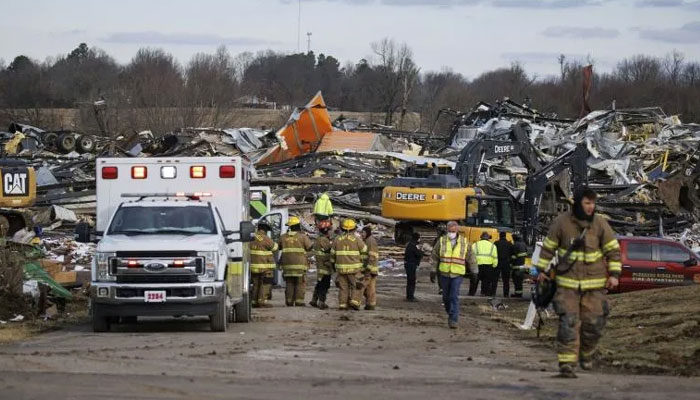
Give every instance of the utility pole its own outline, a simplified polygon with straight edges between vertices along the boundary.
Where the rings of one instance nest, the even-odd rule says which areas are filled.
[[[307,32],[307,54],[310,53],[310,48],[312,32]]]
[[[300,51],[300,34],[301,28],[300,30],[301,20],[301,0],[298,0],[298,17],[297,36],[297,53],[301,52]]]

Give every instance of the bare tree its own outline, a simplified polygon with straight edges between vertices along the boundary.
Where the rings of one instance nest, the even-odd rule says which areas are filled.
[[[677,86],[682,76],[685,58],[684,54],[676,50],[671,53],[666,55],[663,61],[663,67],[669,80],[670,80],[673,86]]]
[[[221,45],[214,54],[199,53],[192,57],[185,71],[186,82],[183,103],[185,108],[184,119],[184,124],[188,126],[200,126],[204,124],[214,126],[220,126],[229,122],[225,118],[231,115],[230,110],[236,101],[237,88],[236,71],[233,59],[225,47]]]
[[[385,125],[391,125],[393,121],[393,114],[399,106],[400,94],[403,93],[405,98],[410,97],[410,92],[418,75],[419,70],[412,59],[412,50],[404,43],[398,46],[393,40],[385,38],[378,42],[372,43],[371,47],[374,54],[379,58],[375,68],[380,74],[381,79],[378,83],[381,88],[381,109],[385,114]]]

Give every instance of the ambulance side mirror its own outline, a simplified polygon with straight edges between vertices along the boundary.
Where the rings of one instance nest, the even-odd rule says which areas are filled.
[[[245,243],[246,242],[251,242],[255,240],[256,227],[252,222],[248,221],[242,221],[240,224],[240,241]]]
[[[76,242],[81,243],[91,243],[91,228],[89,224],[85,222],[80,222],[76,224],[74,234],[74,238]]]

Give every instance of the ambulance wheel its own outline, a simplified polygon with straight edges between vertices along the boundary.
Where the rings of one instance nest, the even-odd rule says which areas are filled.
[[[241,323],[246,323],[250,322],[251,318],[251,304],[249,296],[249,293],[244,293],[240,302],[234,306],[235,322]]]
[[[225,295],[217,305],[215,314],[210,315],[210,325],[211,331],[216,332],[226,332],[228,324],[228,317],[226,297]]]
[[[100,313],[98,308],[93,304],[92,311],[92,324],[94,332],[106,332],[110,331],[111,323],[112,319],[110,317],[104,316]]]

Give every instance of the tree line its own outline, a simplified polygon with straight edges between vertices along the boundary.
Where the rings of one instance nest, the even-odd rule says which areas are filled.
[[[208,126],[227,127],[232,110],[254,98],[289,106],[303,105],[316,91],[321,90],[328,105],[339,110],[379,113],[384,124],[401,128],[407,112],[418,113],[422,130],[429,130],[441,108],[467,111],[479,101],[491,102],[506,97],[521,102],[526,99],[538,111],[564,118],[579,117],[582,101],[582,69],[585,63],[561,56],[551,62],[558,63],[560,75],[540,77],[529,75],[520,62],[486,72],[472,79],[449,69],[438,71],[423,71],[415,62],[411,49],[405,44],[385,39],[370,45],[371,55],[356,62],[343,63],[331,55],[310,53],[289,54],[267,51],[231,55],[224,46],[219,48],[212,54],[198,53],[183,65],[161,48],[140,48],[128,64],[120,64],[103,50],[82,43],[69,53],[40,61],[19,54],[8,65],[0,61],[0,109],[4,110],[2,119],[41,125],[41,110],[61,108],[82,108],[87,115],[100,114],[94,107],[95,101],[103,100],[108,110],[105,115],[114,133],[148,129],[161,133],[187,126]],[[663,57],[639,55],[621,60],[610,72],[594,72],[590,101],[593,109],[619,108],[661,106],[668,114],[680,114],[683,121],[700,121],[700,62],[685,59],[682,53],[674,51]]]

